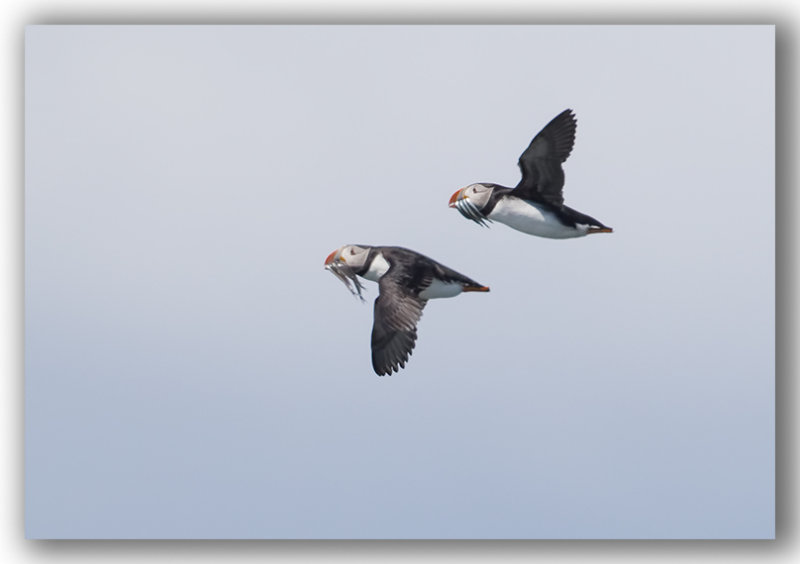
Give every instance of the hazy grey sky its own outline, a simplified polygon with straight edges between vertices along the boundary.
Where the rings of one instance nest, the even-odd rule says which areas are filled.
[[[26,533],[31,538],[771,538],[774,534],[774,35],[773,26],[475,27],[204,27],[35,26],[27,28],[25,76],[26,182]],[[405,245],[492,287],[492,293],[431,302],[424,312],[415,353],[401,374],[379,379],[370,367],[369,342],[376,285],[369,282],[364,306],[321,266],[327,254],[344,243]],[[579,133],[566,169],[565,202],[615,228],[614,234],[563,241],[532,238],[499,225],[483,230],[446,206],[450,193],[476,180],[515,185],[518,156],[539,129],[567,106],[576,110]]]

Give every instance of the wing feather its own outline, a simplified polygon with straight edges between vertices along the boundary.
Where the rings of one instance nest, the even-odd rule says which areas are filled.
[[[379,281],[379,294],[374,304],[374,321],[371,339],[372,357],[373,368],[378,375],[388,375],[404,366],[414,348],[417,337],[416,327],[422,315],[422,311],[428,301],[413,294],[398,281],[397,271],[392,267]]]
[[[567,109],[552,120],[537,134],[520,157],[518,163],[522,173],[522,179],[513,192],[517,196],[536,201],[542,201],[560,207],[564,204],[562,192],[565,179],[562,164],[569,156],[574,144],[576,129],[576,120],[572,109]]]

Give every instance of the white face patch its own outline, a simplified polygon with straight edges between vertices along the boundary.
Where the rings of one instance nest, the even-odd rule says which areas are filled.
[[[357,269],[361,268],[364,264],[367,258],[369,251],[369,249],[355,245],[346,245],[341,248],[338,256],[349,268]]]
[[[479,209],[484,207],[487,203],[494,189],[479,183],[467,186],[464,190],[464,196],[474,205]]]

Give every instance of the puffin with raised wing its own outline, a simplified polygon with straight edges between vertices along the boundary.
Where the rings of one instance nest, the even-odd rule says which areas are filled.
[[[513,189],[496,184],[482,182],[469,185],[454,193],[449,200],[449,206],[455,208],[465,217],[487,227],[488,222],[496,221],[528,234],[549,238],[559,239],[579,237],[594,233],[610,233],[614,230],[591,217],[564,205],[562,192],[565,178],[562,164],[569,156],[575,143],[576,121],[573,110],[567,109],[550,121],[533,139],[518,161],[522,174],[519,184]]]
[[[419,253],[405,248],[388,246],[345,245],[328,255],[324,266],[346,284],[350,290],[362,300],[361,292],[363,288],[356,276],[377,282],[379,287],[379,294],[374,303],[374,318],[371,338],[372,360],[373,369],[379,376],[390,375],[404,367],[415,346],[417,335],[417,325],[428,300],[438,298],[453,297],[463,292],[488,292],[489,288]]]

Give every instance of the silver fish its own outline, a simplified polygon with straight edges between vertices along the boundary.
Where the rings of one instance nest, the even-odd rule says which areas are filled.
[[[488,223],[492,222],[482,214],[475,205],[470,202],[465,198],[456,201],[456,208],[463,216],[475,222],[484,227],[489,227]]]
[[[360,290],[366,290],[365,286],[361,284],[352,268],[345,264],[337,261],[325,266],[325,269],[329,271],[345,284],[350,292],[364,303],[365,301]]]

